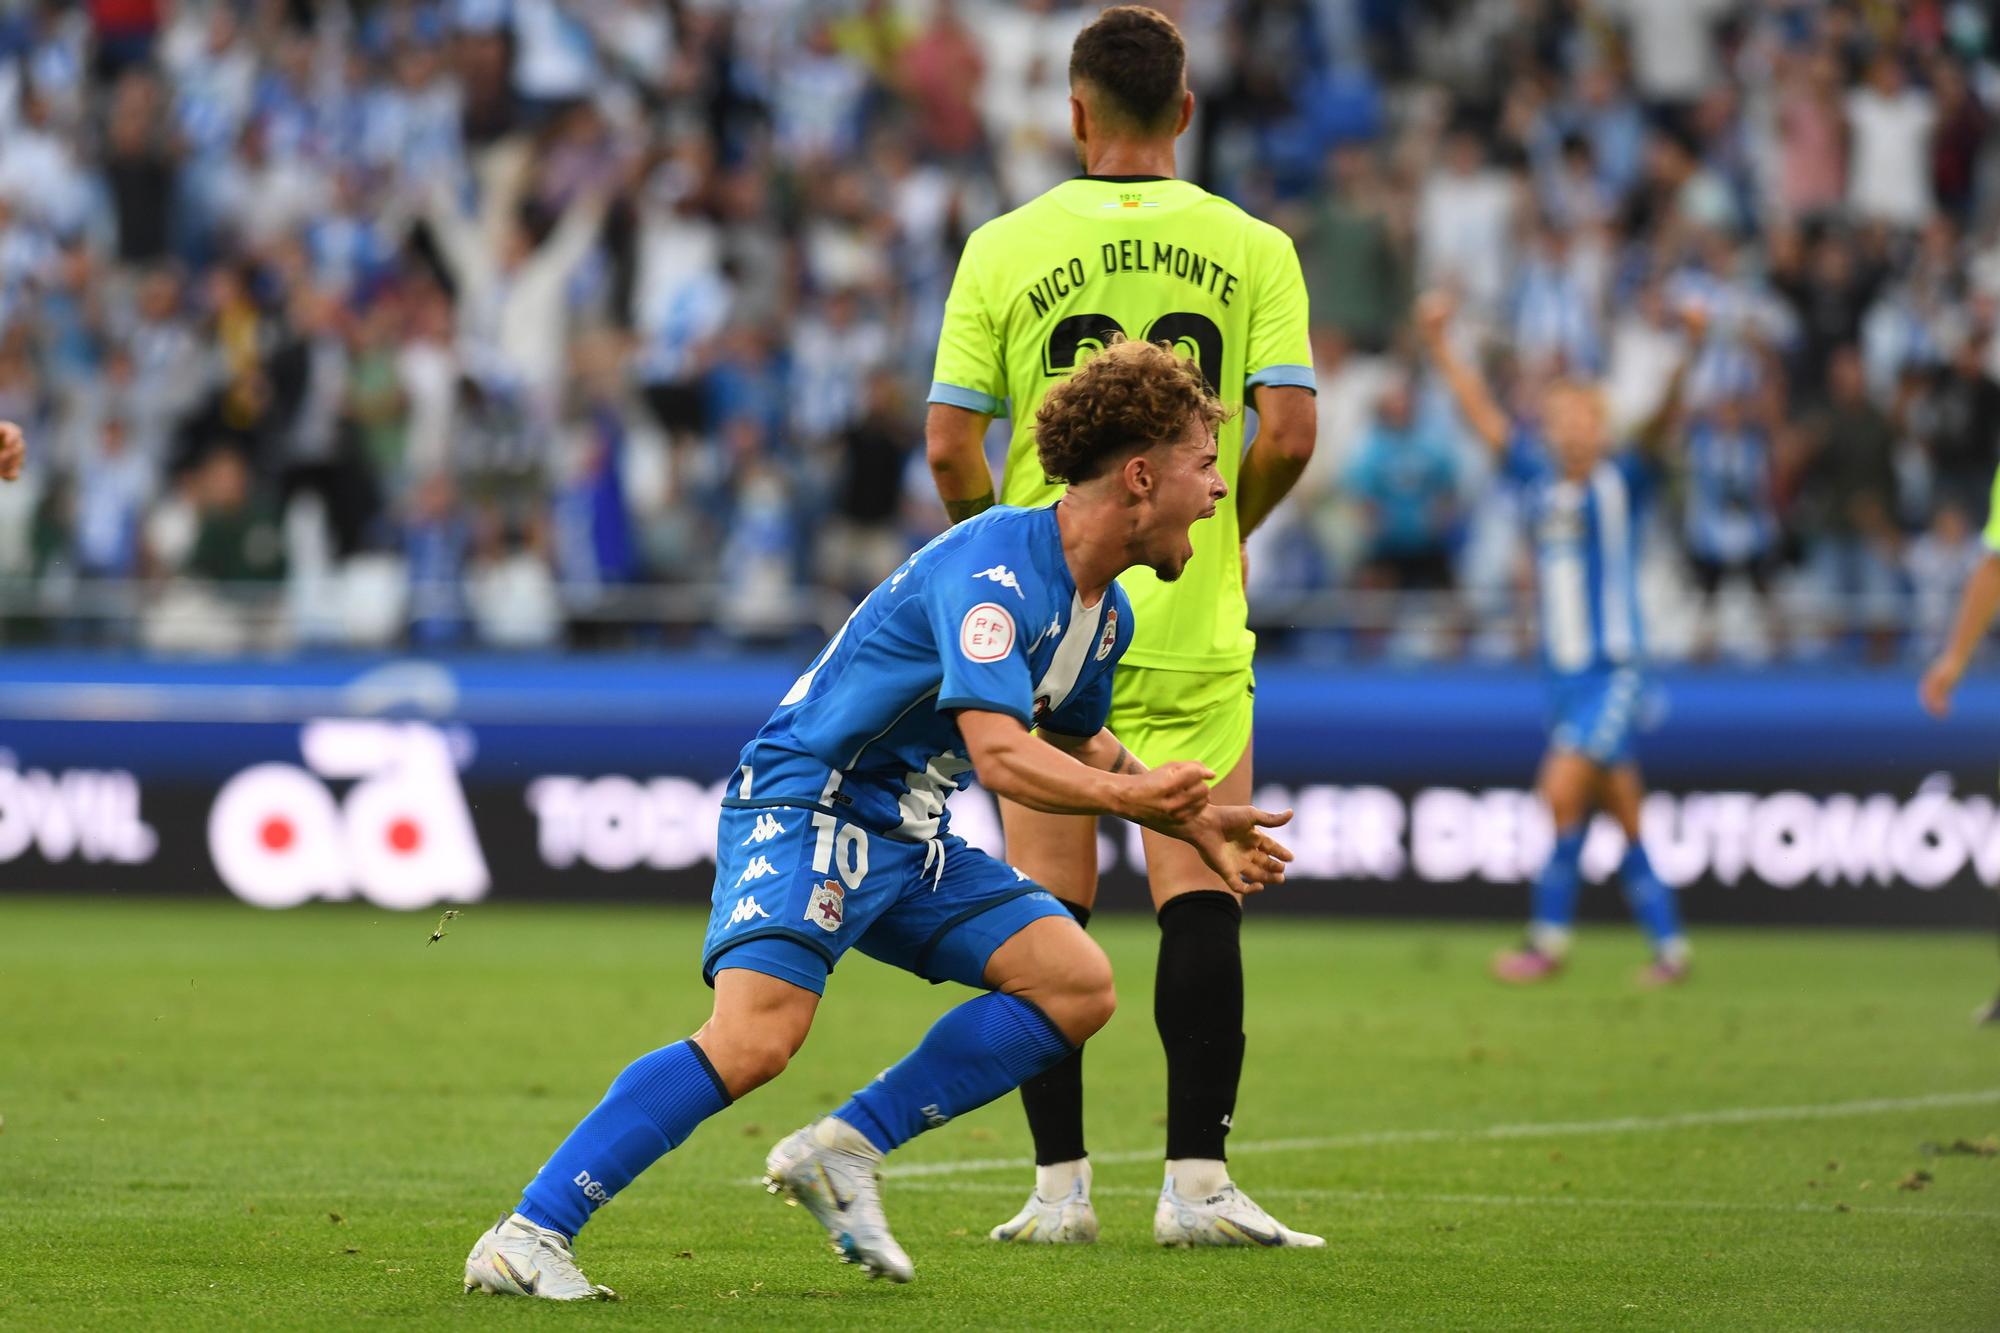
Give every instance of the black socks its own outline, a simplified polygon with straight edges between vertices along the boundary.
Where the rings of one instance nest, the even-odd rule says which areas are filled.
[[[1085,1158],[1083,1111],[1082,1050],[1080,1046],[1064,1059],[1021,1085],[1020,1092],[1034,1142],[1036,1164],[1041,1167]],[[1088,927],[1091,909],[1059,899],[1081,926]]]
[[[1161,935],[1154,1002],[1155,1020],[1166,1055],[1168,1093],[1167,1158],[1225,1159],[1224,1144],[1236,1100],[1244,1053],[1244,986],[1240,944],[1241,904],[1236,895],[1220,889],[1183,894],[1169,900],[1158,914]]]
[[[1182,894],[1168,901],[1158,914],[1161,932],[1154,1004],[1155,1021],[1166,1056],[1168,1097],[1167,1158],[1225,1159],[1224,1143],[1235,1104],[1244,1055],[1244,989],[1240,942],[1241,904],[1237,896],[1221,889]],[[1021,1094],[1034,1142],[1038,1167],[1085,1158],[1081,1048],[1021,1086]],[[1090,909],[1063,903],[1081,925],[1089,925]]]

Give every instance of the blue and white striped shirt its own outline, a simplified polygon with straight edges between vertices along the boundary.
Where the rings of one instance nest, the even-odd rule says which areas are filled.
[[[1638,509],[1648,485],[1643,466],[1630,451],[1601,459],[1585,478],[1575,480],[1563,477],[1540,439],[1521,430],[1510,446],[1506,473],[1523,487],[1536,557],[1543,662],[1550,672],[1566,676],[1636,665],[1643,656],[1644,645],[1637,591]]]

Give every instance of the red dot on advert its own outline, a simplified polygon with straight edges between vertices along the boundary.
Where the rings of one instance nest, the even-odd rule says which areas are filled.
[[[272,816],[263,821],[258,832],[259,840],[266,849],[275,852],[286,851],[292,844],[295,837],[295,830],[290,820],[282,816]]]
[[[391,849],[399,853],[407,854],[416,851],[422,840],[421,830],[415,822],[407,818],[399,818],[389,825],[386,834],[387,840]]]

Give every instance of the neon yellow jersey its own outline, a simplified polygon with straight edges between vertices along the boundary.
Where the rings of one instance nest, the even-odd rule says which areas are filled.
[[[1033,439],[1034,414],[1049,386],[1102,346],[1109,332],[1173,344],[1196,359],[1232,413],[1219,436],[1220,468],[1232,491],[1214,516],[1192,528],[1193,558],[1180,580],[1166,586],[1147,569],[1129,570],[1118,579],[1134,606],[1135,638],[1123,661],[1152,668],[1213,672],[1247,668],[1255,650],[1242,586],[1235,490],[1243,447],[1242,404],[1251,385],[1314,386],[1306,289],[1291,240],[1282,232],[1188,182],[1165,178],[1085,177],[1068,181],[972,233],[948,297],[930,400],[1013,420],[999,501],[1028,508],[1050,503],[1063,488],[1045,479]]]
[[[1989,503],[1989,516],[1983,532],[1983,542],[1989,552],[2000,554],[2000,470],[1996,470]],[[1121,578],[1121,585],[1126,581]],[[1135,609],[1135,620],[1138,615]]]

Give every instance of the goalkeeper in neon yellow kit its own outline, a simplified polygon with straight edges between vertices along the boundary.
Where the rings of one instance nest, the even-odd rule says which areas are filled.
[[[1949,642],[1927,670],[1920,684],[1920,699],[1926,709],[1941,720],[1947,715],[1957,686],[2000,607],[2000,471],[1995,474],[1987,524],[1981,537],[1987,553],[1963,589],[1958,614]],[[2000,1025],[2000,996],[1975,1011],[1974,1022]]]
[[[1007,415],[1014,426],[998,500],[1012,506],[1046,506],[1060,494],[1035,462],[1034,413],[1047,389],[1116,334],[1172,344],[1195,359],[1232,414],[1217,435],[1229,497],[1192,534],[1195,557],[1171,585],[1140,569],[1121,580],[1132,602],[1136,635],[1116,674],[1111,726],[1141,761],[1196,760],[1214,773],[1217,801],[1245,801],[1251,789],[1252,654],[1240,544],[1297,480],[1312,451],[1316,419],[1305,288],[1293,246],[1283,233],[1175,176],[1175,142],[1193,114],[1180,33],[1156,10],[1128,4],[1107,10],[1077,37],[1070,65],[1072,126],[1085,173],[982,227],[967,242],[947,304],[926,428],[930,465],[951,518],[962,521],[996,502],[981,442],[992,417]],[[1167,1173],[1155,1220],[1155,1238],[1168,1245],[1320,1245],[1320,1239],[1284,1228],[1231,1184],[1224,1158],[1243,1058],[1240,897],[1192,857],[1148,833],[1144,846],[1161,935],[1154,1010],[1168,1069]],[[1097,1234],[1082,1123],[1081,1053],[1022,1087],[1037,1154],[1037,1188],[1020,1214],[991,1233],[1000,1241],[1088,1242]],[[1096,821],[1044,814],[1002,802],[1009,859],[1087,922],[1097,889]],[[1246,397],[1261,426],[1247,456],[1242,450]]]

